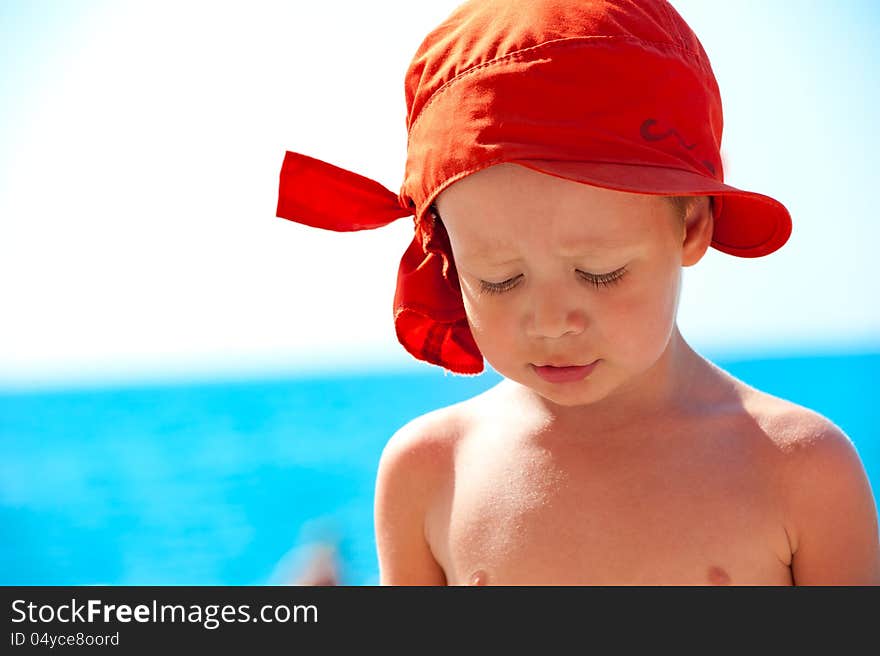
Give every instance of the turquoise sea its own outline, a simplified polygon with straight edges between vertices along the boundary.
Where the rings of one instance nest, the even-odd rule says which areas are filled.
[[[427,366],[424,372],[355,375],[61,391],[0,392],[0,585],[130,584],[135,585],[256,585],[294,582],[317,544],[334,544],[338,555],[340,581],[351,586],[378,582],[372,512],[375,471],[384,444],[396,429],[420,413],[467,398],[495,384],[500,378],[491,370],[479,377],[445,376],[441,370]],[[816,410],[838,424],[855,441],[876,496],[880,488],[880,413],[877,390],[880,349],[871,353],[712,361],[758,388]]]

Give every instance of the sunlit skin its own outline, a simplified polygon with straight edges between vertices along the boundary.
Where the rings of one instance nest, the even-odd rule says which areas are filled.
[[[381,583],[397,585],[761,585],[880,583],[880,555],[875,508],[865,473],[847,436],[817,413],[764,393],[731,376],[692,350],[675,325],[683,268],[697,264],[710,246],[713,224],[710,199],[701,196],[684,215],[667,197],[614,191],[547,175],[513,163],[482,170],[452,183],[435,198],[436,211],[448,233],[470,327],[485,360],[505,378],[485,393],[418,417],[399,430],[385,447],[377,475],[376,520]],[[590,376],[577,382],[551,383],[538,376],[532,365],[582,365],[600,360]],[[589,276],[619,277],[615,284],[597,286]],[[484,285],[502,285],[507,291],[488,292]]]
[[[440,193],[434,203],[449,236],[469,323],[478,346],[491,366],[556,417],[596,428],[668,412],[691,399],[691,387],[705,372],[705,362],[683,341],[676,324],[682,267],[694,265],[703,257],[711,241],[712,219],[708,197],[699,198],[683,223],[677,209],[664,197],[609,190],[540,173],[520,165],[507,163],[493,166],[461,179]],[[580,382],[560,384],[544,381],[533,369],[532,364],[582,365],[602,360],[590,376]],[[505,283],[506,291],[488,292],[483,283]],[[606,280],[620,277],[606,286],[590,281],[590,275]]]

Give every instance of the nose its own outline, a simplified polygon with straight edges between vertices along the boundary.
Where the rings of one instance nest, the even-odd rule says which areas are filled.
[[[579,335],[586,327],[586,318],[582,307],[569,295],[562,293],[559,289],[545,288],[534,295],[527,321],[527,333],[529,337],[536,338],[556,339],[569,335]]]

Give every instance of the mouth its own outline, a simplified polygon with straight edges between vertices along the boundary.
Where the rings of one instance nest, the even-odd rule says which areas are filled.
[[[586,365],[537,365],[532,363],[531,366],[536,373],[543,379],[549,382],[556,383],[574,382],[579,381],[587,377],[596,367],[601,360],[597,360]]]

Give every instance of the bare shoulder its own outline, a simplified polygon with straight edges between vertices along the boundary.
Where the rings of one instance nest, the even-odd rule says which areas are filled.
[[[743,397],[745,410],[768,438],[784,453],[801,454],[812,450],[816,446],[835,445],[839,448],[854,448],[851,439],[835,424],[825,416],[809,408],[755,389],[751,387]]]
[[[384,585],[441,585],[446,582],[445,573],[431,550],[426,529],[426,518],[431,504],[452,474],[455,445],[461,433],[461,420],[458,406],[450,406],[426,413],[411,420],[394,433],[385,446],[381,455],[376,478],[374,509],[375,532],[380,571],[380,583]]]
[[[382,460],[386,465],[404,459],[409,467],[423,466],[432,471],[442,470],[444,465],[451,467],[455,449],[495,397],[500,386],[496,386],[480,394],[460,402],[433,410],[414,418],[397,430],[387,443],[383,451]]]
[[[463,431],[462,404],[457,404],[433,410],[414,418],[398,429],[385,444],[379,466],[404,465],[408,468],[424,468],[428,470],[436,470],[447,461]]]
[[[763,436],[771,442],[780,455],[777,475],[784,476],[789,484],[796,485],[808,477],[816,481],[830,474],[865,475],[854,443],[844,431],[827,417],[811,409],[778,397],[752,389],[745,399],[746,412],[759,428]]]
[[[877,508],[865,469],[852,439],[835,423],[816,411],[762,392],[753,391],[746,406],[748,412],[778,453],[776,473],[782,488],[786,527],[792,551],[792,570],[796,584],[880,584],[880,538],[878,534]]]

